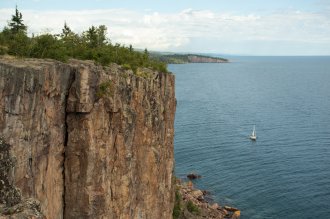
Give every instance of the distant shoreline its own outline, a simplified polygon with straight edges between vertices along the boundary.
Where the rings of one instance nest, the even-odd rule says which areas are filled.
[[[171,64],[178,64],[197,63],[229,63],[229,60],[224,58],[218,57],[208,56],[204,55],[192,54],[168,54],[154,53],[150,55],[152,56],[151,57],[159,61],[166,62],[164,63]]]

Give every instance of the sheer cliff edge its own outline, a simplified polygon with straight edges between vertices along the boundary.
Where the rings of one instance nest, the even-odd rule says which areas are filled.
[[[174,118],[176,105],[173,74],[156,72],[147,69],[139,69],[136,74],[115,64],[105,67],[94,65],[93,62],[73,60],[66,64],[52,60],[0,58],[0,134],[7,143],[2,158],[13,162],[3,171],[2,180],[17,192],[20,200],[33,199],[33,203],[40,203],[40,218],[107,218],[111,219],[124,218],[172,218],[174,183],[173,178],[174,156],[173,152]],[[10,207],[5,199],[0,199],[0,205]],[[0,189],[7,189],[0,185]]]

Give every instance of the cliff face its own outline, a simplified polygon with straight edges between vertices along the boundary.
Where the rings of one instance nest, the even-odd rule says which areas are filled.
[[[10,146],[10,155],[15,158],[15,166],[10,176],[15,186],[19,189],[23,197],[30,197],[40,201],[41,211],[47,218],[171,218],[173,203],[173,186],[172,181],[173,159],[173,128],[175,108],[174,75],[152,72],[146,69],[142,70],[144,77],[137,77],[130,71],[126,71],[114,64],[108,68],[99,67],[89,62],[72,61],[68,64],[44,60],[2,60],[0,62],[0,134]]]
[[[54,62],[38,61],[1,60],[0,69],[0,134],[4,137],[5,141],[11,145],[10,155],[15,158],[16,162],[11,175],[15,186],[19,188],[24,197],[32,197],[38,199],[42,204],[42,208],[45,215],[49,218],[56,218],[63,213],[64,177],[63,170],[65,138],[65,119],[66,97],[68,88],[70,85],[70,80],[73,76],[73,69],[69,66]]]

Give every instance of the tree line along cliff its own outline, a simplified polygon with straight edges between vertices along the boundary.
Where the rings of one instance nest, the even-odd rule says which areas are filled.
[[[165,63],[155,59],[151,58],[147,49],[142,52],[134,49],[132,45],[127,46],[118,44],[118,43],[113,44],[109,38],[107,38],[107,28],[105,25],[93,26],[84,31],[80,34],[73,32],[67,23],[65,23],[61,33],[55,34],[47,33],[28,36],[27,31],[27,27],[24,23],[23,16],[16,7],[15,12],[10,20],[0,33],[0,55],[8,54],[20,57],[41,58],[49,58],[65,62],[72,58],[83,60],[93,60],[97,63],[105,66],[111,63],[116,63],[123,66],[127,69],[132,69],[135,73],[139,67],[146,67],[158,71],[167,72],[167,67]]]

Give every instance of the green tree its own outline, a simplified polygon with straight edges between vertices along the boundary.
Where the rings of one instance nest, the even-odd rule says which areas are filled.
[[[107,28],[104,24],[97,27],[93,26],[81,34],[74,33],[65,21],[61,34],[43,34],[36,36],[28,37],[26,33],[27,29],[23,22],[22,15],[16,7],[15,14],[13,15],[11,20],[8,24],[0,33],[0,54],[8,54],[23,57],[50,58],[62,61],[66,61],[70,58],[73,58],[85,60],[93,60],[97,63],[104,65],[108,65],[111,63],[116,63],[120,65],[124,65],[126,69],[131,69],[134,73],[138,74],[138,69],[142,67],[146,67],[163,72],[167,72],[166,65],[159,60],[154,60],[146,48],[144,52],[134,51],[132,44],[127,47],[118,43],[113,46],[107,36]]]
[[[4,45],[8,44],[8,42],[10,39],[12,34],[11,33],[10,29],[8,27],[4,27],[4,28],[0,35],[0,45],[6,46]]]
[[[33,46],[32,49],[31,54],[30,56],[38,58],[50,58],[62,61],[66,61],[68,58],[66,51],[66,49],[63,45],[56,37],[56,36],[49,34],[44,34],[34,38]]]
[[[97,35],[97,46],[103,46],[107,44],[108,43],[107,40],[106,36],[107,32],[107,27],[105,25],[101,25],[96,29]]]
[[[141,65],[148,67],[149,55],[149,53],[147,49],[145,48],[141,62]]]
[[[21,12],[20,13],[16,5],[16,7],[15,14],[13,15],[12,16],[11,20],[8,25],[11,31],[15,34],[19,32],[21,32],[26,33],[27,29],[27,27],[28,26],[24,25]]]
[[[98,36],[97,35],[97,30],[95,26],[90,27],[86,32],[85,30],[84,34],[85,40],[90,48],[94,48],[97,47]]]
[[[8,46],[6,44],[6,37],[4,33],[2,32],[0,32],[0,55],[3,55],[7,53],[8,51]]]
[[[86,42],[90,48],[95,48],[99,47],[104,46],[107,44],[106,36],[107,32],[107,29],[105,25],[101,25],[98,27],[93,26],[83,33]]]
[[[62,38],[69,37],[73,33],[69,26],[68,26],[66,22],[64,23],[64,27],[63,27],[61,36]]]
[[[86,48],[84,47],[86,46],[85,44],[79,35],[73,32],[66,22],[65,22],[63,27],[62,32],[60,35],[60,41],[66,49],[66,52],[69,57],[74,57],[78,56],[81,57],[82,53]]]
[[[24,57],[28,55],[30,50],[29,47],[30,43],[30,39],[29,38],[24,32],[20,31],[15,34],[13,34],[7,44],[9,48],[8,51],[9,54],[21,57]]]

